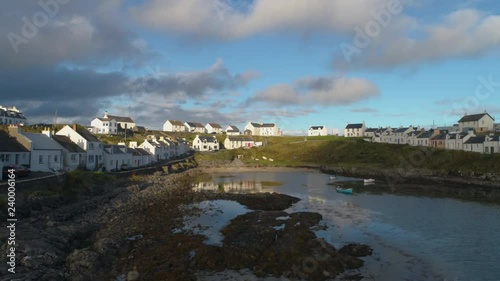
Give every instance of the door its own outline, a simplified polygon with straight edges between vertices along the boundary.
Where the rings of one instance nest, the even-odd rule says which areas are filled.
[[[18,165],[19,165],[19,154],[15,154],[15,164]]]

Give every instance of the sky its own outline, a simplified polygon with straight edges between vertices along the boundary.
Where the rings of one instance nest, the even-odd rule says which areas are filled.
[[[167,119],[204,123],[211,122],[243,128],[246,122],[275,122],[287,135],[304,135],[310,126],[326,125],[329,133],[342,133],[346,123],[366,123],[367,127],[436,126],[453,125],[462,115],[487,112],[494,117],[500,118],[500,2],[494,0],[183,0],[41,0],[37,1],[2,1],[0,12],[0,106],[15,106],[24,112],[30,123],[53,123],[57,111],[57,123],[79,123],[88,126],[92,119],[103,116],[105,111],[112,115],[130,116],[140,125],[159,130]]]

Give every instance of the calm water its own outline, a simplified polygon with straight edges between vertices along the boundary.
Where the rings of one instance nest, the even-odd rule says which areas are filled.
[[[194,189],[208,189],[218,192],[223,188],[225,192],[278,192],[298,197],[303,199],[286,211],[311,211],[321,213],[323,218],[322,224],[329,228],[315,232],[337,247],[349,242],[367,243],[374,248],[374,255],[365,259],[366,265],[361,271],[367,280],[447,280],[451,281],[500,280],[500,205],[461,201],[455,199],[429,198],[422,196],[402,196],[389,193],[375,194],[355,192],[371,187],[359,185],[352,196],[335,192],[334,186],[328,185],[329,176],[318,172],[250,172],[248,173],[225,173],[223,177],[215,178],[213,182],[201,184]],[[235,216],[245,210],[235,205]],[[282,185],[276,186],[279,181]]]

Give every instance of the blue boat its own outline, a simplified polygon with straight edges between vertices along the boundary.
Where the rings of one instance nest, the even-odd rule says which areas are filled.
[[[351,188],[342,188],[338,187],[337,186],[336,191],[340,193],[351,194],[353,193],[353,189]]]

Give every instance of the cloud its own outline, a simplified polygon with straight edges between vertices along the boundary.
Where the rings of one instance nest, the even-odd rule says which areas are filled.
[[[364,99],[374,97],[379,95],[379,90],[374,84],[367,80],[360,78],[316,77],[307,77],[296,80],[293,84],[283,84],[275,85],[257,93],[253,96],[246,100],[245,105],[250,105],[256,103],[264,103],[276,105],[289,105],[312,106],[316,105],[323,106],[327,106],[348,105]]]
[[[378,112],[378,110],[374,108],[368,108],[364,107],[366,108],[356,108],[349,110],[352,112],[363,113]]]
[[[458,58],[468,58],[482,56],[493,53],[500,45],[500,33],[496,31],[500,29],[500,16],[487,14],[471,9],[461,9],[448,14],[438,23],[430,24],[420,22],[415,18],[407,18],[399,21],[400,25],[391,28],[391,32],[386,32],[379,38],[373,38],[369,46],[362,48],[352,56],[353,60],[349,62],[340,50],[334,55],[333,64],[335,69],[351,70],[360,69],[387,69],[404,65],[414,65],[422,63]]]
[[[182,1],[170,0],[153,0],[130,9],[131,16],[145,25],[170,32],[186,34],[201,38],[239,39],[262,33],[280,31],[291,31],[303,33],[308,33],[321,31],[332,32],[349,32],[353,26],[364,23],[371,19],[370,11],[380,9],[391,0],[360,0],[342,1],[320,0],[276,0],[270,1],[266,0],[244,1],[210,0],[186,0]]]

